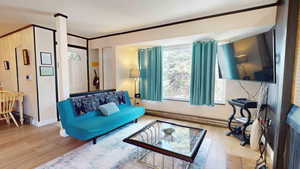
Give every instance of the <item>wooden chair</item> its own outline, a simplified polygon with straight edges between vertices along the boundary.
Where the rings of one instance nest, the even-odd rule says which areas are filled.
[[[18,123],[17,122],[12,113],[15,102],[18,96],[15,94],[10,92],[4,91],[0,91],[0,120],[6,120],[7,123],[10,124],[10,118],[13,119],[14,122],[17,127],[19,127]]]

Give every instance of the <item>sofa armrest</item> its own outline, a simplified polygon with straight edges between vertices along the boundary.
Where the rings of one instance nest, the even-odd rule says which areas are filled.
[[[57,104],[59,114],[60,116],[60,118],[62,125],[64,128],[71,124],[75,119],[76,114],[74,110],[73,105],[71,102],[72,101],[68,99],[66,100],[65,100],[58,102],[58,106]]]

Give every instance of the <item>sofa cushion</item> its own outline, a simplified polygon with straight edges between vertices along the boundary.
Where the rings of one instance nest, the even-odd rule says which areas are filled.
[[[93,111],[97,111],[99,110],[99,106],[105,104],[112,102],[113,102],[117,105],[122,104],[129,104],[131,103],[127,103],[127,101],[126,97],[128,97],[128,93],[125,91],[110,91],[112,92],[107,92],[94,94],[85,96],[73,97],[71,98],[76,114],[81,115],[85,113]]]
[[[109,102],[111,103],[104,104],[99,106],[99,109],[103,115],[107,116],[120,111],[118,107],[114,102]]]
[[[114,93],[113,94],[107,95],[106,100],[109,104],[110,103],[112,102],[116,104],[117,105],[121,104],[119,102],[118,96]]]

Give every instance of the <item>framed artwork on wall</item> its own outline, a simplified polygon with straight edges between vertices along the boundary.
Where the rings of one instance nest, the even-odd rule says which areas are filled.
[[[22,51],[23,57],[23,61],[24,65],[30,65],[30,61],[29,54],[27,49],[23,49]]]
[[[54,76],[54,70],[53,66],[40,66],[40,76]]]
[[[9,61],[3,61],[4,67],[5,70],[9,70],[10,68]]]
[[[41,65],[52,65],[52,54],[49,52],[40,52],[40,55]]]

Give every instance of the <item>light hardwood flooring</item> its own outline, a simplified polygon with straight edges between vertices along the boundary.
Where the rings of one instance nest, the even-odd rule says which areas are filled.
[[[39,128],[29,125],[25,125],[19,128],[17,128],[12,125],[7,125],[1,122],[0,125],[0,169],[31,169],[62,155],[86,143],[86,142],[77,140],[70,137],[63,138],[59,134],[59,128],[57,124],[50,125]],[[228,131],[224,128],[217,127],[173,120],[165,119],[149,116],[145,116],[140,119],[141,120],[149,118],[165,120],[207,129],[208,130],[206,138],[212,139],[206,164],[206,169],[253,169],[255,165],[255,161],[258,157],[258,153],[251,150],[249,146],[243,147],[239,145],[239,141],[233,137],[229,137],[224,134]]]

